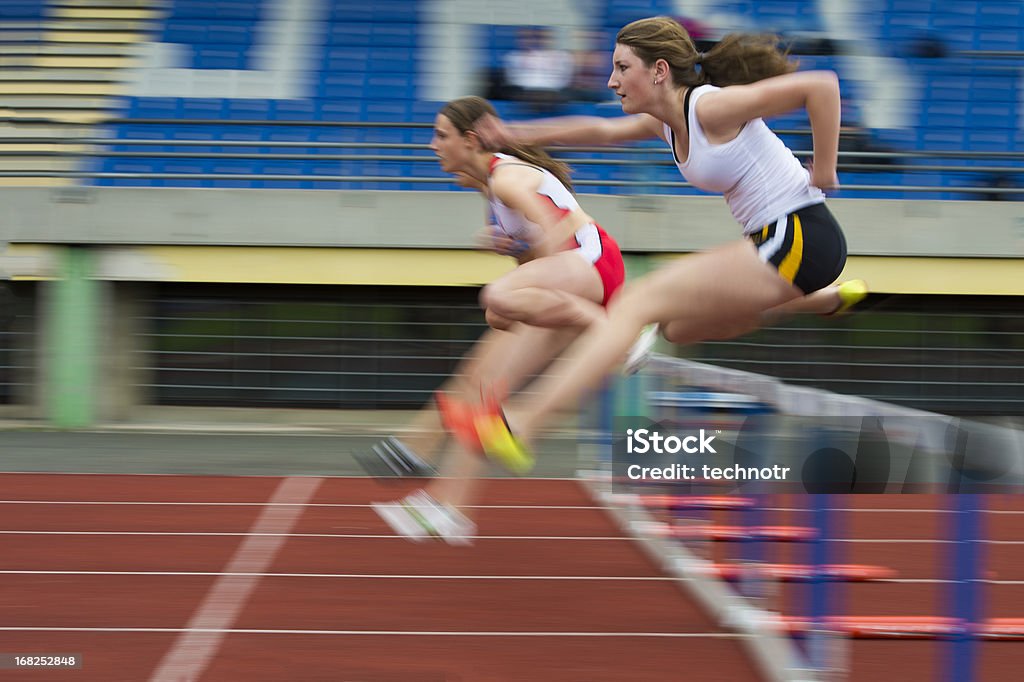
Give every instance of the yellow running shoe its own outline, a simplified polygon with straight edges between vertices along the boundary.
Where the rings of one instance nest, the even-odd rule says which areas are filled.
[[[533,453],[511,433],[502,413],[489,411],[476,416],[474,423],[475,427],[486,455],[517,475],[525,475],[533,468],[535,461]]]
[[[838,293],[840,300],[840,304],[830,315],[842,315],[848,313],[852,307],[864,299],[869,292],[868,287],[865,281],[860,279],[849,280],[838,285]]]

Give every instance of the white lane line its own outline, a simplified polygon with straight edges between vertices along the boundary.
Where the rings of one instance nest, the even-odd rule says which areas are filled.
[[[0,500],[0,504],[51,505],[138,506],[201,506],[224,507],[265,507],[270,505],[264,502],[180,501],[108,501],[86,500]],[[547,510],[604,510],[607,506],[595,505],[510,505],[467,505],[468,508],[481,509]],[[941,513],[959,513],[955,510],[935,508],[908,509],[882,508],[863,509],[857,508],[830,508],[830,511],[874,513],[911,513],[918,514]],[[307,507],[340,508],[370,508],[370,503],[308,503]],[[781,507],[764,507],[759,511],[788,512],[808,512],[813,510],[803,508]],[[1024,515],[1024,510],[1004,510],[982,509],[978,511],[989,514]],[[282,506],[286,506],[291,503],[275,503]]]
[[[259,535],[283,535],[267,533],[262,534],[233,532],[170,532],[148,531],[47,531],[25,530],[0,530],[0,535],[50,535],[73,536],[138,536],[225,537]],[[561,541],[634,541],[634,538],[622,536],[540,536],[518,535],[475,535],[474,540],[513,540],[536,541],[546,540]],[[284,533],[284,537],[305,538],[365,539],[407,540],[403,537],[392,534],[339,534],[317,533]]]
[[[275,537],[279,536],[303,538],[367,539],[406,540],[393,534],[326,534],[304,533],[251,533],[229,532],[169,532],[147,531],[46,531],[24,530],[0,530],[0,535],[65,535],[156,536],[257,536],[262,535]],[[637,538],[626,536],[544,536],[522,535],[478,535],[473,538],[477,540],[564,541],[623,541],[634,542]],[[902,544],[950,544],[958,541],[946,539],[903,539],[887,538],[883,539],[861,538],[826,538],[826,542],[877,544],[895,543]],[[1024,540],[989,540],[981,540],[982,544],[1001,545],[1024,545]]]
[[[209,536],[213,537],[226,536],[259,536],[309,538],[364,539],[406,540],[393,534],[326,534],[304,533],[250,533],[228,532],[168,532],[146,531],[46,531],[24,530],[0,530],[0,535],[49,535],[88,536],[92,535],[127,536]],[[635,542],[637,538],[626,536],[544,536],[522,535],[478,535],[473,538],[479,540],[560,541],[618,541]],[[827,538],[826,542],[876,544],[950,544],[958,541],[946,539],[911,539]],[[1024,540],[995,540],[990,539],[980,541],[984,544],[999,545],[1024,545]]]
[[[737,633],[719,632],[630,632],[546,631],[419,631],[397,630],[329,630],[279,629],[223,629],[209,628],[198,632],[222,635],[229,634],[275,634],[365,636],[423,636],[432,637],[441,636],[464,637],[598,637],[603,638],[624,637],[647,638],[697,638],[720,639],[743,639],[751,636]],[[0,631],[13,632],[99,632],[122,633],[168,633],[189,632],[182,628],[77,627],[24,627],[2,626]]]
[[[177,682],[183,679],[198,679],[216,654],[227,631],[235,621],[266,569],[270,565],[304,510],[304,504],[311,499],[322,482],[321,478],[303,477],[288,477],[281,482],[270,501],[272,505],[265,508],[254,524],[249,535],[242,542],[224,571],[218,574],[218,578],[181,634],[150,677],[150,682]]]
[[[321,578],[346,579],[424,580],[507,580],[566,581],[627,581],[650,582],[670,582],[678,579],[668,576],[594,576],[538,575],[455,575],[433,574],[355,574],[333,573],[289,573],[241,572],[167,571],[100,571],[78,570],[0,570],[0,575],[67,575],[90,576],[142,576],[165,577],[200,577],[219,576],[245,578]]]
[[[323,573],[238,573],[229,575],[280,578],[382,579],[387,580],[445,580],[562,581],[598,581],[671,582],[678,579],[668,576],[595,576],[501,575],[455,575],[433,574],[345,574]],[[92,576],[144,576],[167,577],[204,577],[230,574],[214,572],[159,571],[14,570],[0,570],[0,575],[69,575]],[[883,578],[870,581],[874,583],[916,583],[925,584],[932,583],[941,584],[959,582],[951,579],[904,578]],[[997,585],[1024,585],[1024,580],[982,579],[976,582]]]
[[[274,503],[244,502],[180,502],[158,501],[72,501],[24,500],[0,500],[0,504],[68,505],[117,506],[121,505],[180,506],[264,507],[273,506],[289,506],[295,504],[290,502]],[[573,505],[467,505],[468,508],[481,509],[547,510],[601,510],[606,508],[601,506]],[[303,506],[314,508],[318,507],[333,508],[371,508],[370,503],[310,503]]]

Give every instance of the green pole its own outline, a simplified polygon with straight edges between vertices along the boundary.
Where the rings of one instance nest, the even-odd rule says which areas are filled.
[[[96,327],[99,311],[97,282],[91,278],[93,261],[91,250],[69,246],[61,256],[61,278],[55,282],[52,319],[52,368],[50,386],[50,421],[55,427],[64,429],[81,428],[92,424],[94,413],[93,407],[96,351]]]

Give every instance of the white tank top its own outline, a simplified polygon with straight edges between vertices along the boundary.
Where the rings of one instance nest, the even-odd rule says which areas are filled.
[[[491,176],[499,161],[504,160],[527,166],[543,174],[537,193],[551,203],[552,211],[558,215],[558,219],[580,207],[574,195],[555,176],[545,169],[527,163],[516,157],[496,152],[490,166]],[[490,208],[498,228],[511,238],[529,241],[537,237],[541,230],[540,226],[530,221],[520,212],[507,206],[491,193],[488,198]],[[576,248],[582,249],[583,255],[593,263],[602,251],[599,234],[595,224],[588,223],[575,232]]]
[[[666,124],[662,125],[679,171],[686,180],[702,190],[722,193],[734,217],[743,227],[744,234],[752,233],[788,214],[806,206],[823,202],[824,194],[817,188],[811,186],[809,172],[760,118],[748,121],[735,138],[724,144],[710,144],[695,114],[697,100],[706,93],[720,89],[711,85],[703,85],[691,90],[688,116],[689,152],[686,163],[680,163],[676,156],[673,130]]]

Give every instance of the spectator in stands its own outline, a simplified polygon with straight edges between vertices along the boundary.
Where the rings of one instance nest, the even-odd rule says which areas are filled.
[[[923,31],[911,41],[909,48],[909,56],[919,58],[931,59],[944,58],[949,56],[949,49],[939,33],[929,31]]]
[[[481,122],[477,129],[490,147],[515,142],[577,144],[605,144],[659,137],[666,141],[683,176],[702,190],[721,191],[743,230],[743,238],[709,251],[687,256],[629,285],[610,307],[608,317],[595,322],[570,349],[571,356],[555,365],[531,394],[531,400],[511,402],[502,410],[497,394],[476,410],[462,406],[445,415],[446,425],[467,448],[475,448],[517,472],[533,459],[530,444],[542,425],[561,410],[569,408],[611,368],[622,363],[637,336],[653,338],[657,326],[669,341],[683,344],[711,338],[731,338],[761,326],[766,315],[799,311],[829,314],[849,307],[867,293],[862,282],[830,286],[842,271],[847,256],[843,232],[824,203],[824,191],[836,188],[840,109],[839,81],[834,72],[794,72],[772,38],[743,35],[727,36],[707,54],[698,51],[682,26],[666,16],[635,21],[618,32],[608,86],[619,95],[626,118],[566,117],[509,127],[494,119]],[[800,108],[806,109],[812,128],[814,163],[805,169],[761,119]]]
[[[478,235],[485,249],[517,258],[518,267],[484,287],[480,299],[491,327],[444,388],[466,400],[479,395],[484,388],[500,383],[514,389],[543,368],[584,329],[605,317],[604,307],[624,281],[624,266],[617,244],[581,208],[571,190],[568,167],[540,149],[522,144],[503,145],[497,153],[484,148],[473,126],[483,117],[496,115],[490,103],[476,96],[448,102],[437,116],[431,145],[444,171],[458,175],[460,184],[478,189],[487,199],[493,222]],[[446,465],[446,477],[396,503],[375,505],[377,512],[396,532],[414,539],[436,534],[453,543],[464,543],[474,532],[474,525],[459,509],[470,501],[481,460],[472,452],[457,453]],[[441,444],[428,434],[413,446],[390,436],[376,446],[371,456],[359,458],[372,470],[409,475],[429,474],[432,451],[416,451],[417,446],[434,450]],[[434,406],[425,407],[416,422],[423,429],[438,424]],[[434,400],[447,413],[445,393],[439,392]]]
[[[507,85],[509,98],[529,104],[535,111],[550,111],[567,102],[574,75],[574,62],[572,53],[554,46],[552,30],[548,27],[524,27],[518,34],[519,43],[516,49],[506,54],[504,66],[504,81]]]
[[[572,100],[582,102],[598,102],[610,99],[610,94],[605,85],[607,56],[600,48],[604,39],[598,31],[587,30],[580,33],[577,39],[578,48],[574,53],[574,72],[571,87],[570,96]]]
[[[1022,184],[1022,176],[1013,174],[1009,169],[1007,172],[996,173],[990,177],[988,183],[990,187],[997,189],[1002,191],[987,194],[988,199],[994,201],[1024,201],[1024,184]]]

